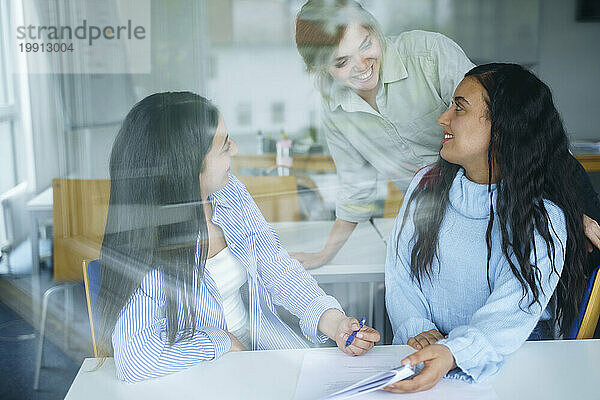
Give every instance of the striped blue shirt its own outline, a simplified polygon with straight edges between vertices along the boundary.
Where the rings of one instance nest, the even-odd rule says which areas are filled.
[[[306,342],[299,337],[281,319],[275,309],[275,305],[282,306],[298,317],[301,330],[304,336],[313,343],[325,342],[328,337],[318,332],[318,323],[321,316],[326,310],[333,308],[343,310],[336,299],[325,294],[310,274],[282,248],[279,238],[268,224],[243,184],[235,176],[229,175],[229,182],[224,188],[210,196],[213,211],[212,222],[222,229],[227,244],[232,253],[247,268],[248,288],[248,302],[252,350],[298,348],[307,347]],[[147,275],[120,314],[112,338],[117,375],[119,379],[132,382],[163,375],[187,368],[201,361],[214,360],[229,351],[231,344],[221,304],[222,299],[209,272],[205,270],[196,296],[198,314],[193,338],[181,340],[169,347],[167,335],[166,300],[159,271],[157,269]],[[179,326],[183,330],[183,304],[179,303]]]

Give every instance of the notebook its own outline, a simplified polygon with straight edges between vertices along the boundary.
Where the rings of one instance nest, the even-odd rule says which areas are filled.
[[[399,381],[415,375],[415,370],[409,366],[401,366],[391,370],[373,375],[328,396],[324,399],[344,399],[360,395],[374,391]]]

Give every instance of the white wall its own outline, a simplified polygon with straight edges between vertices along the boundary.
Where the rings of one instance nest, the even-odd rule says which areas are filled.
[[[295,135],[312,124],[318,125],[318,94],[311,79],[304,69],[304,65],[295,47],[291,45],[237,45],[212,48],[213,70],[207,84],[207,96],[212,99],[223,114],[230,133],[237,140],[245,140],[239,136],[255,135],[259,129],[265,133],[271,132],[274,138],[279,138],[279,132],[283,129],[286,133]],[[251,104],[252,121],[247,125],[239,124],[237,118],[238,108],[241,103]],[[272,121],[271,105],[275,102],[282,102],[285,106],[284,120],[281,124]]]
[[[562,116],[568,133],[577,139],[591,139],[600,140],[600,125],[597,120],[600,109],[600,22],[575,22],[576,0],[543,0],[541,4],[539,63],[535,68],[541,79],[550,86],[558,109]]]
[[[232,136],[240,142],[243,152],[254,151],[256,130],[271,131],[276,137],[282,128],[293,136],[313,122],[318,124],[318,96],[311,81],[304,71],[301,59],[292,43],[288,45],[257,44],[217,45],[210,50],[212,61],[208,60],[202,37],[204,31],[192,21],[201,18],[202,10],[191,4],[189,0],[178,0],[171,3],[153,1],[152,20],[153,63],[152,74],[134,76],[138,99],[155,91],[188,89],[199,92],[214,100],[224,115]],[[541,0],[540,5],[539,62],[534,69],[552,89],[559,109],[564,119],[568,132],[578,139],[600,139],[600,129],[594,118],[600,104],[600,23],[582,23],[574,21],[576,0]],[[108,173],[107,167],[110,148],[119,126],[66,133],[67,141],[70,145],[69,166],[77,166],[76,173],[83,177],[105,177]],[[57,164],[57,138],[51,138],[55,129],[42,128],[38,126],[36,139],[37,173],[40,183],[47,185],[52,177],[63,171]],[[252,108],[252,123],[248,126],[238,126],[236,109],[239,102],[249,102]],[[285,105],[285,122],[280,125],[271,121],[271,103],[281,100]],[[210,64],[209,80],[204,84],[202,77],[203,63]],[[49,103],[47,99],[40,99],[41,103]]]
[[[69,169],[72,176],[85,179],[109,179],[109,165],[112,146],[120,128],[120,124],[111,124],[106,126],[73,130],[65,133],[69,141],[69,145],[72,150],[69,161]]]

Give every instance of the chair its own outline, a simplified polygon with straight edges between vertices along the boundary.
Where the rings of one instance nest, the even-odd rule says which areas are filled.
[[[98,359],[98,353],[96,335],[96,330],[94,322],[96,314],[96,300],[100,290],[101,280],[100,260],[96,259],[87,263],[84,260],[82,264],[83,270],[83,279],[85,290],[91,333],[94,357]]]
[[[383,218],[395,218],[398,214],[403,202],[404,197],[404,193],[398,189],[396,185],[392,181],[388,180],[387,187],[387,195],[384,204]]]
[[[268,222],[301,221],[296,176],[240,176],[239,178],[245,186],[257,204],[260,210]]]
[[[53,209],[54,241],[54,278],[58,281],[76,281],[81,282],[83,277],[80,263],[84,260],[93,260],[98,258],[104,234],[110,194],[110,180],[58,179],[53,179],[53,194],[54,198]]]
[[[99,258],[105,227],[110,195],[110,180],[61,179],[52,180],[53,194],[53,252],[54,280],[62,283],[52,287],[44,293],[37,356],[34,379],[34,391],[39,388],[39,377],[42,361],[44,339],[49,299],[54,293],[65,291],[65,346],[68,347],[69,328],[72,306],[72,290],[83,278],[81,263],[85,260],[93,260]]]
[[[589,339],[593,338],[598,322],[600,314],[600,276],[599,271],[600,267],[597,267],[594,271],[591,277],[586,291],[584,295],[583,300],[580,306],[578,318],[573,322],[567,339]]]

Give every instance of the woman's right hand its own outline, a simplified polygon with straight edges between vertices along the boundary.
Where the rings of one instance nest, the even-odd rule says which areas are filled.
[[[439,340],[443,339],[445,337],[436,329],[431,329],[431,330],[423,332],[419,334],[414,337],[409,338],[406,344],[417,350],[420,350],[430,345],[434,344]]]
[[[245,351],[247,350],[244,346],[234,335],[227,331],[228,336],[229,335],[231,342],[231,346],[229,352]]]
[[[422,391],[430,389],[434,386],[452,369],[457,367],[455,359],[449,348],[443,345],[434,344],[412,354],[401,361],[401,365],[416,365],[423,362],[425,366],[419,374],[411,379],[407,380],[402,380],[383,388],[386,391],[398,393],[405,393]]]
[[[348,239],[350,235],[356,227],[357,223],[347,221],[340,219],[336,219],[330,232],[329,236],[325,245],[321,251],[314,253],[308,253],[302,252],[290,253],[291,257],[296,259],[308,270],[320,267],[326,264],[333,259],[338,252]]]
[[[290,257],[298,260],[304,267],[304,268],[308,270],[320,267],[327,263],[329,260],[320,252],[314,253],[299,252],[295,253],[290,253]]]

